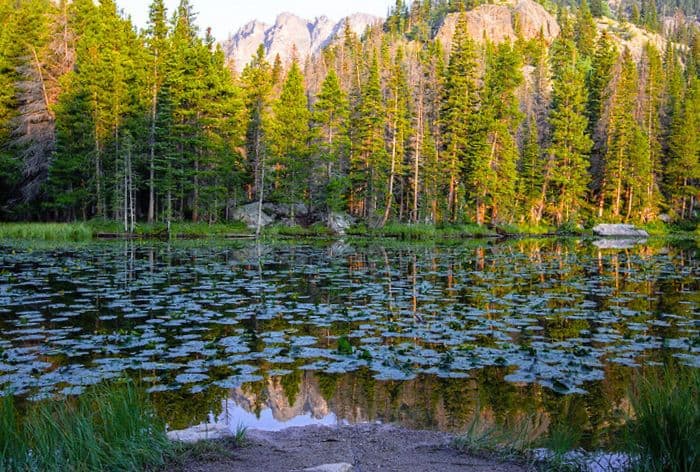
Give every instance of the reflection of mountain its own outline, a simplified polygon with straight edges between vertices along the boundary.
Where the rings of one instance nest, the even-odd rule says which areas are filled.
[[[290,395],[286,392],[281,377],[274,377],[266,379],[266,387],[263,394],[240,388],[232,390],[230,399],[236,404],[249,412],[254,412],[266,407],[271,409],[273,418],[278,421],[285,422],[297,417],[309,414],[316,419],[320,419],[329,415],[330,409],[328,404],[320,392],[318,383],[312,374],[304,372],[302,376],[298,391],[290,403]]]
[[[346,374],[320,374],[304,371],[284,377],[272,378],[231,391],[229,405],[237,410],[228,414],[228,421],[233,428],[242,420],[249,421],[246,425],[253,429],[277,429],[296,425],[380,422],[397,424],[412,429],[463,432],[478,414],[477,424],[486,427],[495,424],[519,425],[527,428],[527,434],[534,438],[546,433],[552,422],[565,420],[570,427],[583,433],[591,441],[584,446],[599,447],[608,443],[610,430],[619,420],[619,413],[628,408],[624,395],[630,369],[617,365],[605,380],[588,385],[596,399],[590,402],[581,398],[559,395],[550,390],[537,385],[517,385],[503,380],[504,370],[496,368],[487,368],[466,379],[443,379],[424,374],[410,381],[377,381],[370,372],[362,370]],[[291,405],[288,399],[291,383],[298,380],[298,390]]]

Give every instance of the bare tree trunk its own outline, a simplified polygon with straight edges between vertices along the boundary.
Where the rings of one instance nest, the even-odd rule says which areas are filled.
[[[423,101],[422,94],[419,103],[417,129],[416,144],[415,148],[414,161],[413,192],[413,205],[412,220],[414,224],[418,223],[419,215],[418,205],[419,199],[419,175],[420,163],[424,129],[423,128]]]
[[[195,170],[193,182],[193,190],[194,194],[193,199],[193,206],[192,221],[196,223],[199,221],[199,159],[199,155],[200,151],[197,149],[195,160]]]
[[[148,213],[147,217],[148,223],[153,223],[155,218],[155,154],[157,103],[157,93],[158,71],[157,67],[158,53],[156,50],[154,61],[154,71],[151,110],[151,123],[149,139],[149,196]]]
[[[261,232],[262,220],[262,213],[264,194],[264,187],[265,171],[264,160],[263,160],[260,173],[261,175],[261,181],[260,188],[258,193],[259,195],[257,216],[256,231],[256,238],[259,238]]]
[[[389,178],[389,185],[385,207],[385,210],[381,225],[382,227],[386,225],[391,212],[391,208],[393,199],[394,183],[396,164],[397,142],[396,132],[397,130],[397,120],[395,117],[394,124],[394,131],[392,141],[391,166]],[[395,113],[398,113],[398,104],[395,107]],[[398,97],[395,101],[398,102]]]

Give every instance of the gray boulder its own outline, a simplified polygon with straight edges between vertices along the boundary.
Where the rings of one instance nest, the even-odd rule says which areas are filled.
[[[644,230],[636,228],[634,225],[622,224],[599,224],[592,229],[597,236],[608,237],[640,238],[644,238],[649,237],[649,234]]]
[[[284,218],[291,218],[292,212],[296,218],[302,215],[306,215],[309,211],[307,205],[301,203],[289,204],[267,203],[263,203],[263,210],[267,213],[279,219]]]
[[[354,223],[354,219],[350,215],[343,213],[332,212],[327,215],[326,221],[326,225],[334,234],[339,235],[345,235],[347,231]]]
[[[232,214],[232,218],[235,220],[242,221],[251,229],[257,228],[258,220],[258,204],[256,202],[241,206],[235,209]],[[261,215],[260,223],[263,228],[273,223],[273,218],[263,211]]]

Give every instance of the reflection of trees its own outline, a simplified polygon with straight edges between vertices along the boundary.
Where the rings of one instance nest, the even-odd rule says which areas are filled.
[[[171,430],[180,430],[198,424],[207,422],[211,412],[217,417],[222,411],[222,400],[227,395],[227,391],[220,388],[212,387],[202,392],[193,394],[184,389],[180,390],[154,393],[150,397],[158,414],[166,423]]]

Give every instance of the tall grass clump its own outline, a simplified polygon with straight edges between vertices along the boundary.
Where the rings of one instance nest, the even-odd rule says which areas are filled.
[[[522,459],[529,450],[533,448],[542,435],[541,423],[543,418],[539,415],[526,415],[508,424],[501,425],[485,422],[477,412],[463,433],[454,440],[455,447],[470,454],[492,456],[505,460],[515,460]]]
[[[52,241],[69,241],[73,242],[84,241],[92,239],[92,230],[87,224],[81,223],[2,223],[0,226],[0,238],[25,239],[30,239]]]
[[[136,470],[163,465],[171,452],[172,447],[166,435],[164,426],[149,403],[145,395],[130,382],[93,387],[79,398],[62,401],[51,400],[31,405],[20,415],[12,396],[5,396],[0,404],[0,471],[68,471]]]
[[[700,370],[689,368],[672,369],[645,376],[636,382],[631,393],[631,402],[635,417],[628,422],[626,438],[628,449],[634,461],[634,470],[642,472],[690,472],[700,470]]]

